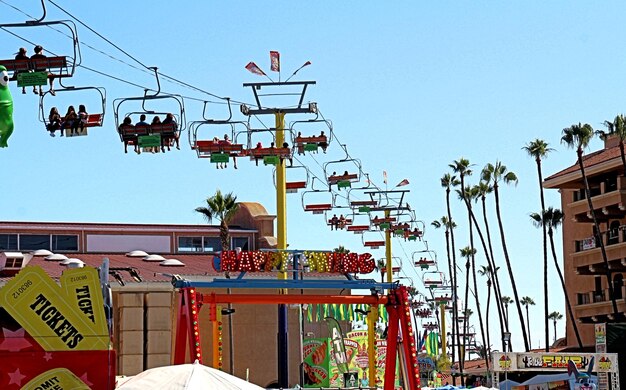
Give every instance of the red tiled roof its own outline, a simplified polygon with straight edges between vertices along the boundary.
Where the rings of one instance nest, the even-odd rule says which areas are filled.
[[[583,167],[588,168],[593,166],[613,159],[620,158],[620,151],[619,146],[615,146],[607,149],[603,149],[589,154],[583,155]],[[579,170],[578,162],[577,162],[571,166],[560,171],[546,178],[545,181],[551,180]]]
[[[170,282],[171,278],[161,274],[177,274],[183,277],[190,277],[194,279],[205,278],[209,280],[215,277],[223,277],[224,273],[216,272],[212,265],[214,255],[183,255],[179,254],[163,255],[166,259],[174,258],[181,261],[185,266],[161,266],[159,261],[145,261],[140,257],[129,257],[124,254],[66,254],[70,258],[74,257],[83,261],[86,266],[99,267],[105,257],[109,259],[109,268],[122,268],[133,267],[137,269],[144,282]],[[32,257],[27,266],[38,266],[44,269],[47,274],[57,281],[66,267],[58,261],[48,261],[42,256]],[[344,278],[343,274],[317,273],[312,272],[307,274],[307,278],[324,279],[331,279]],[[249,272],[247,276],[257,278],[276,278],[278,274],[270,272]],[[136,283],[127,271],[119,272],[125,282]],[[12,277],[0,277],[0,284],[7,281]],[[109,283],[117,284],[116,278],[109,276]]]

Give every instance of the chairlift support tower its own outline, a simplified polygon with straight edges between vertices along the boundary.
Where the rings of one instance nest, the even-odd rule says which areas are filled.
[[[293,81],[289,82],[272,82],[244,83],[243,87],[251,87],[256,103],[256,107],[241,106],[241,113],[247,116],[271,114],[275,116],[275,130],[276,145],[281,146],[285,141],[285,114],[298,114],[317,113],[317,106],[314,102],[303,106],[306,90],[311,85],[315,85],[316,81]],[[276,204],[277,226],[277,250],[281,251],[287,250],[286,207],[286,174],[285,163],[276,165]],[[278,353],[279,357],[278,366],[278,379],[280,387],[289,387],[289,368],[287,326],[287,305],[280,303],[278,313]],[[276,96],[280,94],[260,94],[261,88],[290,87],[298,87],[302,87],[301,92],[292,94],[298,97],[298,103],[296,107],[270,108],[262,106],[260,98],[264,96]],[[285,281],[288,275],[284,272],[279,272],[278,278]]]

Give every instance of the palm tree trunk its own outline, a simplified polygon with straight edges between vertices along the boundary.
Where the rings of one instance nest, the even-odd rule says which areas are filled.
[[[508,323],[504,321],[503,314],[503,309],[501,299],[502,294],[500,288],[499,279],[497,273],[497,269],[493,252],[486,209],[486,200],[484,196],[481,198],[483,217],[487,237],[487,241],[489,250],[488,263],[490,275],[494,292],[500,325],[502,348],[503,352],[506,346],[504,340],[504,336],[505,328],[508,332]],[[486,254],[487,252],[484,243],[484,239],[479,228],[478,230],[481,240]],[[489,322],[487,317],[487,323]],[[477,225],[476,220],[475,223]]]
[[[486,324],[487,344],[486,349],[486,353],[489,358],[490,355],[490,347],[491,349],[490,336],[489,315],[490,302],[491,298],[491,294],[492,282],[491,284],[488,280],[488,296],[486,310],[486,317],[487,319]]]
[[[468,215],[470,230],[469,235],[470,239],[472,276],[473,276],[474,294],[476,306],[479,318],[479,322],[481,333],[481,337],[484,348],[488,348],[485,335],[484,325],[480,303],[477,282],[475,260],[475,253],[473,233],[472,223],[473,219],[475,221],[474,215],[469,200],[464,196],[464,200],[468,209]],[[486,356],[486,361],[488,362],[490,356]]]
[[[547,235],[546,224],[542,222],[543,251],[543,266],[544,308],[544,325],[546,341],[545,351],[549,353],[549,337],[548,333],[549,321],[548,317],[549,313],[549,300],[548,277],[547,245]],[[542,184],[542,179],[541,160],[539,156],[536,160],[538,175],[540,193],[541,207],[541,216],[543,221],[545,213],[545,202]],[[530,332],[530,328],[528,324],[528,332]]]
[[[529,319],[529,306],[527,303],[525,307],[526,311],[526,317],[527,329],[530,330]],[[529,335],[528,333],[529,339],[529,343],[532,349],[531,335],[529,330]]]
[[[496,210],[496,214],[500,232],[501,242],[510,279],[515,301],[517,308],[519,319],[525,346],[525,352],[529,351],[528,339],[525,327],[523,315],[516,286],[515,279],[511,265],[506,244],[506,240],[501,217],[499,201],[498,184],[495,182],[493,187],[494,191]]]
[[[611,276],[611,271],[610,269],[603,239],[596,216],[595,211],[593,207],[590,190],[584,167],[582,156],[583,156],[583,150],[579,147],[577,151],[578,157],[578,161],[581,172],[581,175],[583,179],[586,196],[589,208],[598,237],[598,239],[605,268],[605,274],[607,281],[609,296],[612,302],[613,313],[616,319],[619,315],[615,298]]]
[[[566,285],[564,279],[563,274],[557,260],[557,254],[556,254],[553,236],[553,230],[549,228],[548,233],[549,237],[554,261],[561,283],[566,302],[568,313],[575,333],[579,348],[583,349],[583,344],[581,338],[571,304],[567,291]]]
[[[234,338],[233,321],[233,317],[232,302],[227,304],[229,314],[228,315],[228,325],[229,347],[229,374],[234,375],[235,368],[234,353]],[[226,222],[223,217],[220,226],[220,238],[222,246],[222,253],[224,253],[230,249],[229,240],[229,229]],[[227,294],[230,295],[231,293],[231,289],[227,287]],[[229,277],[227,272],[226,277]]]
[[[448,221],[451,226],[450,231],[452,260],[453,264],[453,272],[451,276],[452,280],[453,316],[452,314],[453,322],[453,326],[456,330],[458,358],[460,363],[459,366],[459,372],[461,377],[461,381],[464,382],[463,376],[464,368],[462,362],[464,362],[464,358],[462,356],[462,347],[460,337],[460,331],[458,317],[458,288],[457,267],[455,243],[453,224],[451,213],[450,200],[450,190],[448,186],[446,190],[446,202]],[[453,378],[453,384],[456,384],[456,375]]]
[[[446,247],[447,257],[449,272],[450,277],[452,278],[452,264],[450,252],[450,236],[449,229],[453,228],[446,226],[445,229]],[[455,335],[455,328],[454,323],[451,329],[451,336],[452,342],[454,345]],[[454,346],[451,350],[451,361],[454,362],[456,357],[455,350]],[[452,319],[455,322],[454,314],[453,312]],[[445,329],[442,329],[442,332],[445,332]],[[443,353],[446,354],[445,350]]]

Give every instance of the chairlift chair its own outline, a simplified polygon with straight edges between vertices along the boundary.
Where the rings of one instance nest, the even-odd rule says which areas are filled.
[[[361,160],[357,159],[351,158],[348,153],[345,145],[341,145],[346,155],[343,159],[326,162],[323,166],[324,171],[329,187],[336,184],[338,189],[351,188],[352,184],[361,180],[362,168]],[[352,166],[353,164],[356,169],[355,171]]]
[[[326,153],[326,149],[330,144],[333,137],[333,127],[331,121],[323,119],[319,119],[319,112],[314,119],[295,121],[290,123],[289,128],[290,133],[292,136],[292,143],[296,151],[299,155],[303,155],[306,152],[317,152],[319,148],[322,148],[323,152]],[[318,124],[325,129],[318,131],[317,130],[313,136],[305,129],[309,125],[318,126]]]
[[[315,183],[316,177],[313,177],[311,184],[311,190],[303,191],[301,195],[301,199],[303,210],[307,212],[312,212],[312,214],[324,214],[332,209],[333,196],[331,192],[327,190],[323,190],[315,189]],[[324,198],[330,200],[327,202],[322,203],[318,202],[317,203],[313,202],[314,197],[316,199]]]
[[[412,253],[412,259],[415,267],[419,267],[423,270],[427,270],[431,267],[436,267],[437,263],[430,255],[430,251],[417,251]]]
[[[287,170],[287,176],[291,176],[292,171],[294,175],[298,175],[295,180],[286,181],[285,184],[286,193],[296,193],[300,190],[308,187],[310,180],[310,173],[307,167],[300,165],[286,166]],[[274,168],[273,177],[274,186],[276,186],[276,171]],[[301,174],[304,173],[304,176]]]
[[[432,289],[435,288],[441,287],[443,284],[443,276],[442,272],[436,271],[428,271],[430,272],[425,272],[422,277],[424,285],[428,288]]]
[[[0,64],[6,67],[10,75],[10,80],[17,80],[19,86],[39,86],[47,84],[48,78],[59,79],[73,76],[76,68],[82,61],[76,25],[72,20],[64,20],[44,21],[46,14],[45,0],[41,0],[43,14],[41,18],[33,20],[29,20],[22,23],[8,23],[0,24],[0,28],[39,27],[43,26],[60,25],[67,27],[70,31],[72,39],[73,49],[71,56],[52,56],[44,58],[31,59],[27,60],[18,60],[12,59],[0,60]]]
[[[275,133],[276,129],[272,128],[265,128],[259,129],[249,128],[247,132],[248,135],[247,140],[247,148],[246,153],[251,159],[257,161],[262,160],[264,165],[277,165],[283,161],[292,159],[293,155],[293,151],[291,147],[284,147],[281,145],[275,145],[276,140]],[[252,135],[267,132],[271,134],[273,139],[272,143],[269,147],[265,147],[259,144],[254,145],[253,136]]]
[[[244,155],[244,145],[236,142],[237,136],[236,127],[242,125],[247,129],[247,123],[242,121],[232,121],[232,111],[230,99],[226,98],[228,105],[229,115],[227,119],[212,119],[206,117],[206,111],[208,102],[204,101],[203,114],[203,120],[190,122],[188,136],[191,149],[196,151],[198,158],[209,158],[212,163],[225,163],[229,162],[230,158],[236,158]],[[220,126],[226,126],[226,130],[225,137],[227,134],[231,140],[221,139],[223,132],[214,131]],[[208,137],[199,135],[202,127],[214,129],[210,132]]]
[[[364,232],[361,236],[363,245],[371,249],[377,249],[382,246],[383,247],[386,245],[385,240],[381,237],[379,232],[371,232],[371,234],[368,233],[370,232]]]
[[[61,84],[62,88],[58,88],[54,91],[62,95],[66,92],[89,91],[93,91],[97,97],[97,99],[100,104],[96,113],[88,113],[86,120],[82,125],[82,130],[79,128],[76,136],[87,135],[87,128],[92,127],[102,127],[106,109],[106,90],[102,87],[85,86],[81,87],[69,86],[64,86]],[[40,96],[39,103],[39,120],[44,123],[46,131],[49,131],[50,127],[49,112],[53,106],[45,101],[51,94],[49,90]],[[73,135],[69,132],[65,132],[67,137],[71,137]],[[78,109],[78,105],[74,104],[69,104],[66,106],[74,105],[75,109]],[[59,109],[59,115],[63,115],[63,110]],[[86,108],[90,111],[90,106]]]
[[[126,144],[136,144],[142,147],[162,147],[165,143],[169,144],[175,138],[180,138],[180,133],[186,129],[186,121],[184,100],[181,95],[161,93],[158,72],[156,67],[150,67],[154,72],[157,84],[157,91],[153,94],[148,94],[148,90],[146,89],[143,96],[118,98],[113,101],[113,106],[115,121],[115,125],[122,141]],[[176,120],[176,124],[159,124],[144,126],[135,126],[123,124],[121,120],[133,114],[144,114],[147,116],[162,115],[166,115],[171,112]],[[146,108],[146,102],[163,102],[171,104],[172,109],[158,111]],[[132,102],[141,102],[141,111],[135,111],[129,114],[122,115],[121,110],[122,106],[126,106]]]

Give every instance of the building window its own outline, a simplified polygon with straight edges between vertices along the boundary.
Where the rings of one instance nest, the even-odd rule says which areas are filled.
[[[202,252],[202,237],[178,237],[178,252]]]
[[[619,241],[619,234],[620,222],[618,221],[612,221],[608,232],[608,237],[607,244],[610,245],[617,244]]]
[[[249,238],[247,237],[233,237],[231,241],[231,248],[234,249],[238,247],[240,247],[242,251],[246,251],[250,250],[249,245]]]
[[[56,235],[52,234],[52,252],[78,252],[78,235]]]
[[[18,238],[17,234],[0,234],[0,250],[3,251],[14,251],[18,250],[18,244],[17,246],[18,239],[16,238]]]
[[[204,251],[207,252],[219,252],[222,250],[222,246],[220,238],[218,237],[212,236],[214,237],[209,237],[205,236],[204,238],[203,236],[204,242]]]
[[[19,251],[31,251],[41,249],[45,249],[50,250],[50,235],[31,235],[19,234]]]
[[[5,269],[6,268],[22,268],[23,261],[23,257],[17,258],[10,258],[10,257],[6,259]]]

